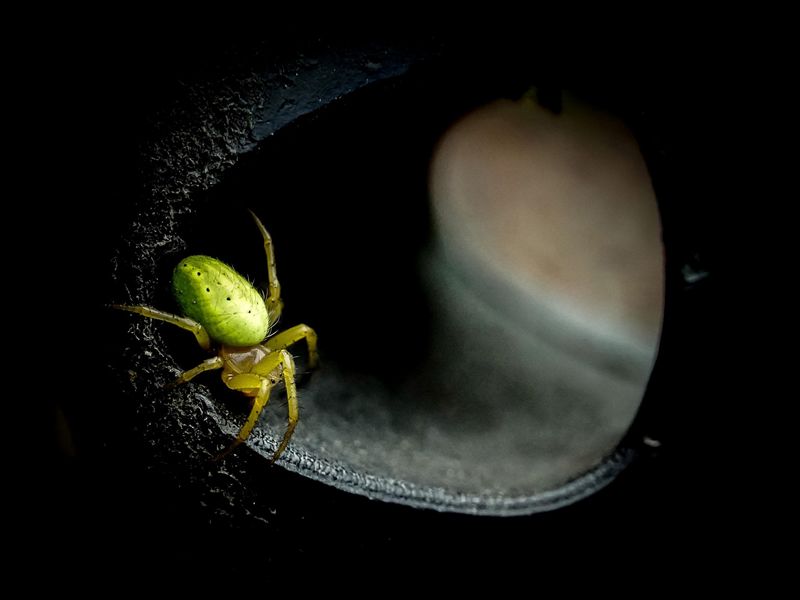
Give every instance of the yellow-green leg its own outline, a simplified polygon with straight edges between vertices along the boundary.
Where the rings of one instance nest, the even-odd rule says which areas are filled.
[[[309,356],[309,360],[308,364],[309,368],[315,368],[318,364],[317,341],[317,336],[313,329],[304,324],[300,324],[277,334],[267,340],[263,345],[272,351],[277,351],[285,349],[299,341],[305,339],[307,343]]]
[[[287,394],[288,414],[288,424],[287,429],[276,451],[271,460],[276,461],[284,451],[293,433],[299,418],[299,411],[295,381],[295,366],[291,356],[285,349],[267,355],[256,366],[258,373],[248,373],[236,375],[225,383],[232,389],[244,391],[258,390],[248,417],[233,443],[217,459],[221,459],[249,437],[260,415],[267,403],[272,385],[268,376],[281,366]]]
[[[184,372],[174,381],[167,387],[172,387],[189,381],[201,373],[208,371],[222,368],[224,366],[224,362],[222,358],[218,356],[215,356],[204,361],[197,366]]]
[[[278,354],[283,368],[283,375],[287,396],[288,418],[288,425],[280,444],[272,458],[271,462],[275,462],[285,450],[293,434],[299,419],[299,410],[295,380],[295,366],[291,355],[285,349],[273,354]]]
[[[155,309],[145,306],[136,306],[113,304],[112,307],[121,310],[123,310],[142,315],[146,317],[167,322],[177,326],[194,334],[199,344],[204,350],[211,350],[211,341],[206,331],[201,324],[189,318],[180,316]]]
[[[225,383],[231,389],[243,391],[256,389],[258,392],[255,396],[251,410],[245,423],[238,433],[236,438],[230,446],[215,459],[220,460],[232,452],[236,447],[247,439],[255,426],[261,413],[268,402],[272,385],[269,379],[253,373],[237,374]]]
[[[280,297],[281,288],[277,276],[275,256],[271,237],[260,220],[253,211],[249,211],[255,222],[263,238],[267,262],[268,282],[269,290],[266,300],[266,304],[270,317],[270,322],[273,323],[277,322],[282,311],[283,303]]]

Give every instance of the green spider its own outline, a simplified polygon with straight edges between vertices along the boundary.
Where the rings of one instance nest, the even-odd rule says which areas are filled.
[[[116,308],[170,323],[193,333],[201,347],[215,355],[181,374],[173,385],[187,382],[205,371],[222,369],[221,378],[229,388],[254,398],[250,414],[233,442],[218,458],[226,456],[249,436],[269,398],[271,390],[282,378],[286,388],[288,404],[288,427],[271,461],[277,460],[286,448],[298,422],[298,407],[294,360],[286,348],[305,338],[308,348],[310,369],[318,364],[316,333],[308,325],[301,324],[268,337],[271,328],[278,322],[283,306],[271,237],[257,216],[249,211],[262,235],[267,259],[269,292],[266,298],[233,268],[216,259],[201,255],[190,256],[182,260],[173,271],[172,286],[176,300],[185,316],[176,315],[145,306],[111,305]]]

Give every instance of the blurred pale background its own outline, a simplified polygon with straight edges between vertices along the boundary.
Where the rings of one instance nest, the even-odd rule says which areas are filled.
[[[517,102],[500,100],[473,113],[454,126],[441,143],[433,165],[431,187],[438,228],[448,252],[475,263],[476,268],[502,275],[510,285],[518,286],[559,315],[594,334],[614,338],[638,347],[644,354],[655,352],[663,308],[663,261],[658,210],[645,164],[635,139],[619,120],[566,96],[561,114],[554,114],[527,98]]]

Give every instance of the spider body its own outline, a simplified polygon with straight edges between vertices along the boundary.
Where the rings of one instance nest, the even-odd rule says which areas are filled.
[[[253,404],[249,415],[233,443],[218,458],[225,456],[249,436],[270,396],[271,389],[282,380],[286,387],[289,425],[272,459],[274,461],[283,453],[295,429],[299,415],[293,358],[286,348],[299,341],[306,340],[309,354],[309,368],[315,367],[318,361],[316,333],[306,325],[298,325],[269,337],[269,332],[281,315],[282,305],[271,238],[258,217],[250,212],[262,235],[267,259],[269,290],[265,297],[234,269],[219,260],[203,255],[190,256],[179,262],[173,272],[172,285],[174,295],[183,315],[176,315],[145,306],[113,305],[117,308],[170,323],[193,333],[201,347],[215,355],[181,374],[174,384],[186,383],[202,372],[220,369],[223,382],[230,388],[253,398]]]

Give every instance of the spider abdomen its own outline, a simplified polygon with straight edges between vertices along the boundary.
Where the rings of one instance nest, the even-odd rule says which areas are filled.
[[[173,271],[172,284],[175,297],[184,314],[202,325],[213,341],[232,346],[248,346],[260,343],[266,338],[270,323],[267,309],[262,295],[243,277],[231,267],[217,259],[202,255],[195,255],[183,259]]]

